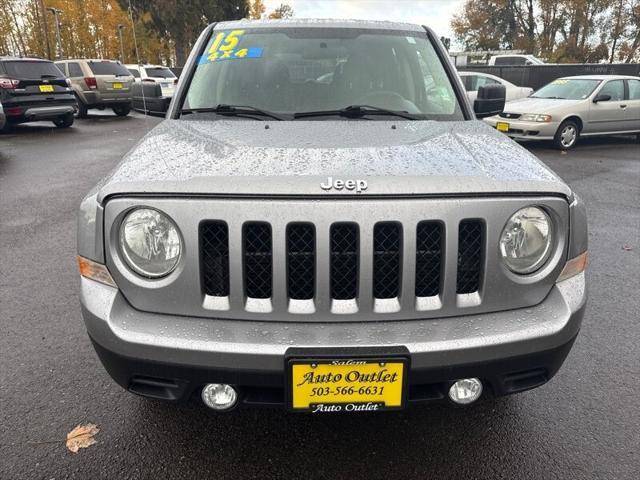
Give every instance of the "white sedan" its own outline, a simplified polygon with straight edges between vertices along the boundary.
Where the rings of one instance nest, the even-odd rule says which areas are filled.
[[[505,86],[506,90],[506,102],[527,97],[533,93],[533,89],[528,87],[519,87],[497,76],[485,73],[465,71],[463,71],[458,73],[461,78],[469,99],[473,105],[473,101],[477,98],[477,92],[479,87],[492,84],[499,84]]]

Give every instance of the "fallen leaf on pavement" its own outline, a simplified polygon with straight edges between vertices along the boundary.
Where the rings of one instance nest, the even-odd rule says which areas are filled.
[[[80,448],[87,448],[92,445],[97,443],[93,437],[100,431],[95,424],[88,423],[84,425],[78,424],[72,431],[67,434],[66,446],[72,453],[77,453]]]
[[[626,251],[631,251],[632,249],[632,247],[628,245],[624,245],[623,244],[622,249]]]

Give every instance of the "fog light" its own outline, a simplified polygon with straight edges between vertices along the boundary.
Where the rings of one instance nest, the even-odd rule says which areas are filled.
[[[234,388],[226,384],[208,384],[203,388],[201,397],[204,403],[209,407],[215,410],[220,411],[231,409],[236,404],[238,396]]]
[[[475,402],[481,395],[483,390],[481,381],[476,378],[470,378],[466,379],[460,379],[453,383],[449,390],[449,397],[454,403],[466,405]]]

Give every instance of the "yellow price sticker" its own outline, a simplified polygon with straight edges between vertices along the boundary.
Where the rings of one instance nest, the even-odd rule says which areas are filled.
[[[231,58],[233,51],[237,46],[241,36],[246,32],[243,30],[234,30],[229,32],[222,32],[218,33],[208,51],[209,55],[208,57],[209,61],[213,61],[224,58]]]

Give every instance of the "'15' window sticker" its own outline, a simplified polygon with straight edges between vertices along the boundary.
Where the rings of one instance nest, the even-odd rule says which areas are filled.
[[[240,37],[246,32],[243,30],[233,30],[228,32],[219,32],[212,40],[206,54],[200,57],[198,64],[203,64],[229,60],[254,58],[258,58],[262,57],[263,49],[260,47],[238,48]]]

